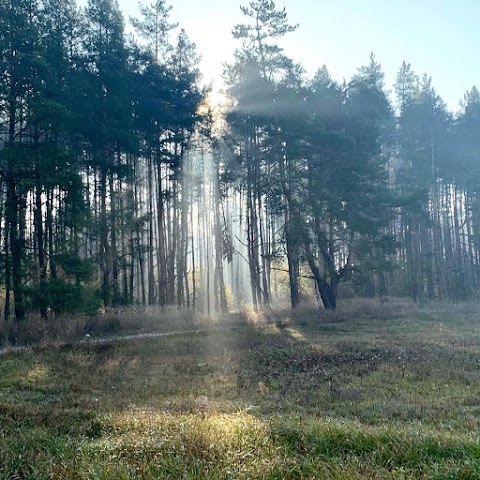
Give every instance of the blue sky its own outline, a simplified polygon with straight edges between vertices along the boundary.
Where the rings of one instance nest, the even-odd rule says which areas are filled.
[[[452,110],[457,110],[459,102],[465,91],[475,84],[480,87],[479,39],[480,0],[277,0],[276,5],[280,8],[285,7],[291,23],[300,23],[297,31],[287,35],[282,43],[286,53],[305,67],[310,75],[325,63],[335,79],[348,79],[356,72],[356,68],[368,62],[370,52],[374,52],[385,72],[387,87],[391,89],[398,69],[404,60],[411,64],[415,72],[420,75],[425,72],[432,76],[435,88]],[[230,60],[235,44],[231,36],[231,28],[244,20],[238,5],[248,3],[235,0],[170,0],[173,6],[172,18],[180,23],[195,43],[203,57],[201,68],[207,81],[215,80],[218,86],[223,62]],[[119,4],[126,17],[136,15],[138,2],[129,0],[119,0]]]

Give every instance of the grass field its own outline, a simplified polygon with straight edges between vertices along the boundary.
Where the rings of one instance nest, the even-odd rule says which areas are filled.
[[[0,357],[0,479],[411,479],[480,479],[480,308],[468,306],[420,309],[378,308],[328,315],[310,311],[270,314],[265,322],[253,316],[231,322],[202,323],[199,333],[77,346],[53,346],[5,354]]]

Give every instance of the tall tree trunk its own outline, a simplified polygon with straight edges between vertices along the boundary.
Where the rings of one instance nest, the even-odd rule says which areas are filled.
[[[100,248],[102,263],[102,297],[105,309],[109,307],[111,303],[111,291],[110,287],[111,275],[111,248],[109,242],[108,217],[107,214],[107,168],[102,166],[100,173],[99,196],[100,194]]]
[[[40,291],[43,292],[46,280],[46,268],[44,244],[44,231],[43,226],[42,203],[42,187],[37,184],[35,192],[35,205],[34,216],[35,232],[37,248],[37,254],[39,273],[40,285]],[[40,310],[41,315],[43,318],[47,318],[47,307],[42,303]]]
[[[215,276],[217,305],[216,306],[217,311],[226,312],[228,309],[225,287],[223,263],[223,231],[220,212],[221,193],[220,190],[220,180],[219,175],[218,166],[215,162],[214,166],[215,170],[212,185],[213,191],[214,213],[214,224],[215,246]]]
[[[118,260],[117,231],[117,208],[114,176],[111,172],[109,176],[110,198],[110,222],[111,226],[110,230],[111,240],[110,250],[111,266],[111,282],[113,293],[113,301],[114,305],[118,304],[120,296],[119,283]]]
[[[154,222],[153,199],[154,195],[153,190],[153,168],[152,163],[153,161],[152,156],[150,153],[148,160],[147,182],[148,190],[147,194],[148,196],[148,209],[147,214],[149,219],[148,228],[148,305],[154,305],[156,300],[155,295],[154,261]]]
[[[167,306],[167,271],[166,248],[165,216],[165,204],[163,196],[162,175],[162,165],[159,158],[157,161],[157,234],[158,248],[157,252],[158,274],[158,290],[159,302],[162,307]]]

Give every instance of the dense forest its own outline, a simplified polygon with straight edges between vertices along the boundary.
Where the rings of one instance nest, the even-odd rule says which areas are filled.
[[[139,17],[130,19],[128,30],[116,0],[91,0],[80,10],[73,0],[7,0],[0,2],[0,299],[4,321],[16,323],[31,314],[44,316],[75,313],[94,314],[101,309],[138,304],[192,308],[209,313],[238,308],[247,303],[259,309],[287,301],[293,307],[312,301],[327,309],[334,309],[343,283],[359,295],[459,300],[474,296],[480,288],[480,95],[475,86],[465,94],[460,112],[450,113],[428,75],[417,76],[406,61],[399,68],[393,93],[387,92],[381,67],[373,54],[349,81],[337,83],[324,65],[309,79],[301,65],[286,56],[277,41],[298,27],[289,23],[286,12],[269,0],[255,0],[241,8],[240,22],[231,32],[238,43],[233,62],[225,65],[226,103],[220,107],[209,102],[209,87],[202,84],[198,52],[188,36],[171,17],[171,7],[163,0],[141,7]]]

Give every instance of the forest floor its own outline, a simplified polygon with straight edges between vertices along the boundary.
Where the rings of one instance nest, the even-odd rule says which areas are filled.
[[[71,345],[60,344],[5,353],[0,359],[0,479],[6,479],[341,479],[480,479],[480,306],[447,306],[409,309],[394,307],[322,314],[314,311],[280,312],[259,320],[253,316],[232,322],[205,323],[195,332]]]

